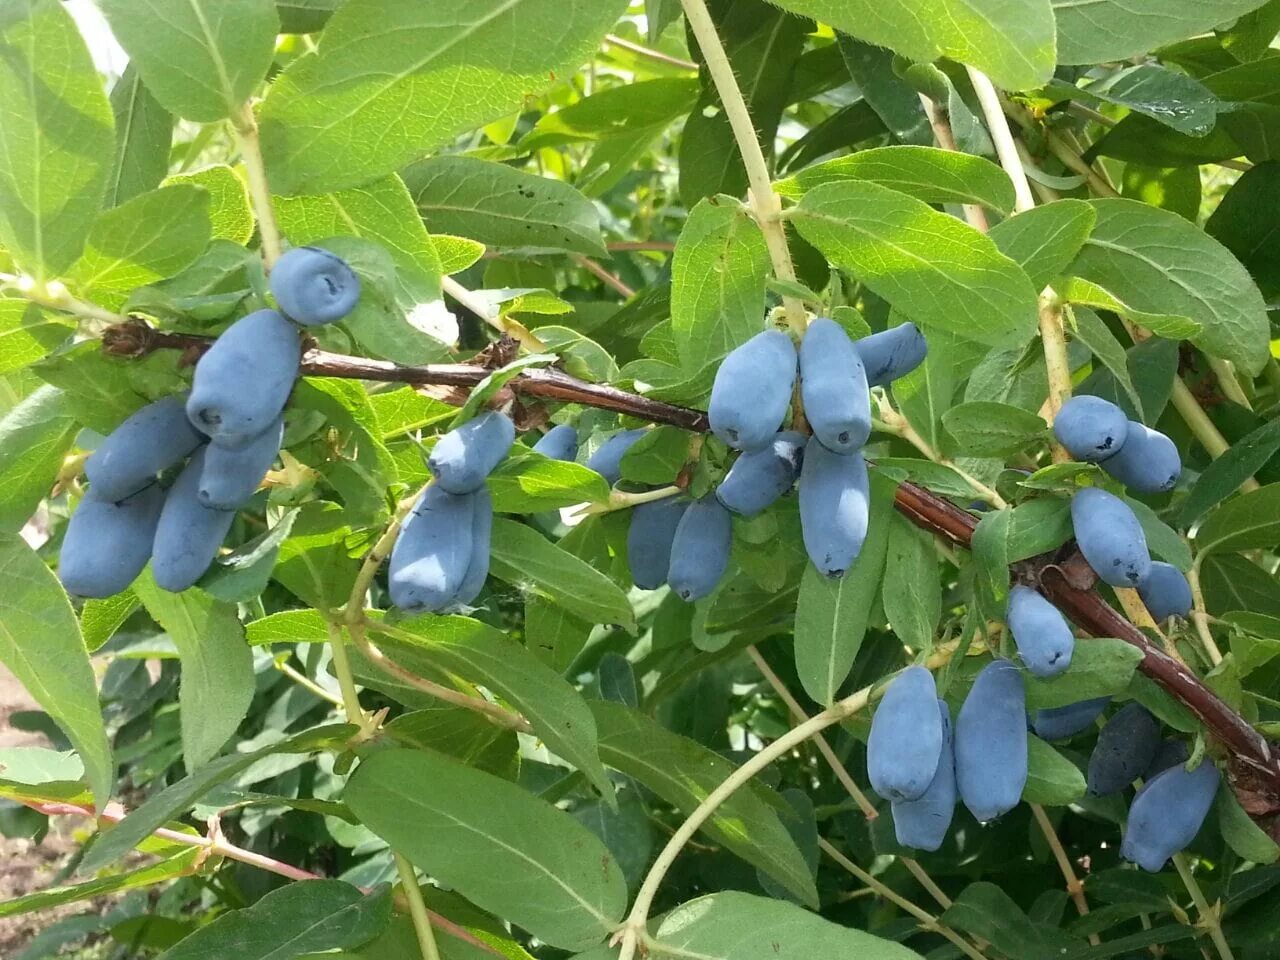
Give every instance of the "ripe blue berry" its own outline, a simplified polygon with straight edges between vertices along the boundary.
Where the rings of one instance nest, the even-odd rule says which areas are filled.
[[[923,666],[913,666],[904,671],[890,683],[873,716],[867,747],[868,780],[879,795],[893,801],[917,800],[923,795],[935,777],[943,747],[943,728],[937,705],[937,692],[933,675]]]
[[[1193,599],[1188,580],[1182,572],[1172,565],[1161,561],[1153,561],[1148,576],[1138,584],[1138,592],[1153,620],[1162,621],[1172,616],[1187,618],[1193,606]]]
[[[1033,675],[1044,678],[1056,676],[1069,668],[1074,648],[1074,637],[1070,627],[1059,610],[1035,590],[1022,585],[1015,585],[1010,592],[1007,609],[1006,620],[1022,660]]]
[[[162,589],[173,592],[183,591],[197,582],[214,560],[235,518],[235,510],[221,510],[207,507],[199,500],[199,489],[208,449],[207,445],[196,452],[167,493],[157,526],[152,554],[152,569],[156,582]]]
[[[1119,452],[1102,463],[1103,469],[1133,491],[1150,494],[1169,491],[1176,485],[1181,472],[1181,458],[1176,446],[1169,437],[1136,421],[1129,421],[1125,440]]]
[[[361,286],[358,276],[342,258],[326,250],[314,247],[297,247],[287,251],[277,261],[270,274],[270,289],[280,308],[291,320],[307,326],[328,324],[342,319],[354,309],[360,298]]]
[[[678,525],[689,503],[679,498],[668,498],[638,505],[633,509],[628,530],[627,547],[628,564],[636,586],[646,590],[656,589],[666,582],[671,565],[672,546]]]
[[[869,514],[869,480],[864,460],[860,454],[842,455],[831,452],[812,436],[806,445],[801,474],[799,498],[803,540],[810,559],[818,570],[831,579],[843,576],[857,558],[866,536]]]
[[[955,757],[958,792],[965,805],[977,820],[984,822],[994,819],[1016,806],[1021,797],[1028,773],[1028,753],[1025,723],[1025,694],[1022,676],[1011,661],[997,658],[979,673],[957,716],[955,734]]]
[[[671,549],[671,557],[667,580],[674,593],[687,602],[693,602],[711,593],[720,581],[728,565],[732,544],[732,517],[713,495],[708,495],[690,504],[677,524]]]
[[[732,351],[725,357],[715,375],[708,411],[711,430],[733,449],[754,450],[766,446],[772,439],[786,415],[790,403],[796,375],[797,361],[795,349],[789,337],[778,330],[769,330],[757,335]]]
[[[1114,714],[1103,726],[1089,760],[1087,778],[1089,793],[1098,796],[1104,796],[1121,791],[1143,774],[1150,764],[1161,742],[1160,726],[1153,716],[1138,702],[1130,702]]]
[[[1054,419],[1053,430],[1057,439],[1076,460],[1093,463],[1102,462],[1117,454],[1125,443],[1128,427],[1128,418],[1120,407],[1102,398],[1088,395],[1075,395],[1067,401]]]
[[[275,310],[260,310],[234,322],[215,342],[196,364],[192,391],[187,402],[187,414],[195,427],[224,447],[245,447],[270,427],[283,410],[297,376],[301,353],[301,343],[297,328]]]
[[[914,323],[907,322],[856,341],[854,345],[863,363],[869,386],[883,386],[911,372],[923,362],[927,354],[927,344],[924,336]]]
[[[277,457],[282,442],[284,426],[283,418],[278,418],[276,422],[242,449],[230,449],[211,443],[204,453],[204,463],[198,490],[198,498],[203,506],[223,510],[236,510],[249,500],[257,490]]]
[[[509,452],[514,442],[515,429],[511,420],[501,412],[489,411],[466,422],[440,437],[428,456],[428,467],[437,484],[447,492],[460,495],[474,492],[483,486],[487,477]]]
[[[764,510],[792,488],[800,472],[806,440],[800,433],[785,431],[776,434],[772,443],[761,449],[740,454],[715,492],[717,497],[726,508],[741,516],[752,516]]]
[[[103,598],[125,591],[142,571],[151,555],[156,527],[164,500],[164,491],[154,483],[118,502],[101,499],[91,489],[70,518],[59,554],[58,575],[68,593],[85,598]]]
[[[1206,760],[1190,773],[1180,764],[1168,768],[1143,785],[1131,804],[1120,851],[1124,858],[1150,872],[1156,872],[1162,869],[1170,857],[1186,848],[1194,839],[1211,807],[1220,783],[1220,775],[1214,764]]]
[[[950,713],[945,700],[937,700],[943,732],[943,742],[936,772],[926,791],[916,800],[893,801],[890,805],[898,844],[931,852],[940,848],[953,818],[956,801],[956,781],[955,777],[953,732]]]
[[[1151,562],[1144,533],[1134,511],[1119,498],[1098,488],[1084,488],[1074,494],[1071,504],[1072,523],[1078,546],[1089,565],[1103,581],[1113,586],[1135,588],[1150,574]]]
[[[866,442],[871,430],[870,401],[866,374],[858,354],[844,329],[834,320],[819,317],[806,329],[799,351],[801,391],[805,412],[814,435],[832,452],[847,454],[859,451]]]
[[[534,450],[553,460],[572,461],[576,458],[578,446],[578,438],[576,429],[570,424],[561,424],[554,427],[541,437],[534,446]]]
[[[96,498],[117,503],[156,481],[157,474],[186,458],[205,438],[191,424],[186,414],[183,396],[169,396],[148,405],[135,412],[110,433],[85,462],[85,473]]]

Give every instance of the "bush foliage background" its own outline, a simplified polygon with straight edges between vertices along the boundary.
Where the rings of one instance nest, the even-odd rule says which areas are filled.
[[[0,905],[0,917],[121,894],[101,921],[61,920],[20,955],[31,960],[93,936],[104,955],[182,958],[634,956],[1070,957],[1274,957],[1280,767],[1264,740],[1279,724],[1280,369],[1269,310],[1280,288],[1277,253],[1280,1],[1202,0],[982,3],[845,0],[472,0],[100,0],[130,67],[103,81],[72,18],[57,0],[0,0],[0,656],[43,708],[13,719],[52,746],[0,750],[1,828],[41,838],[52,816],[97,817],[98,829],[55,886]],[[961,810],[942,850],[915,858],[895,843],[886,804],[864,790],[868,709],[887,676],[915,661],[929,665],[953,709],[1004,639],[999,624],[1010,576],[1039,585],[1088,633],[1063,679],[1027,682],[1032,708],[1106,695],[1139,701],[1228,776],[1192,849],[1160,874],[1141,874],[1118,859],[1124,802],[1084,794],[1091,734],[1054,746],[1031,736],[1026,804],[985,827]],[[198,587],[169,595],[144,574],[125,595],[73,604],[53,573],[87,452],[131,412],[190,383],[190,361],[229,321],[267,303],[266,271],[286,244],[337,251],[361,276],[365,295],[343,324],[319,329],[286,415],[285,453]],[[632,588],[624,547],[630,506],[668,484],[705,494],[729,463],[701,416],[718,361],[772,318],[799,331],[807,314],[833,317],[856,336],[910,319],[929,335],[928,362],[877,399],[871,538],[850,575],[833,584],[806,566],[793,499],[736,526],[730,574],[698,604]],[[622,485],[519,447],[489,480],[497,512],[490,581],[469,617],[388,616],[379,564],[427,473],[422,454],[459,413],[506,403],[524,430],[573,419],[587,454],[618,426],[659,425],[624,458]],[[1197,607],[1190,621],[1153,625],[1131,591],[1095,593],[1073,564],[1067,494],[1102,475],[1056,450],[1045,424],[1069,392],[1100,394],[1176,439],[1185,467],[1176,491],[1132,500],[1156,556],[1190,573]],[[557,510],[593,504],[569,525]]]

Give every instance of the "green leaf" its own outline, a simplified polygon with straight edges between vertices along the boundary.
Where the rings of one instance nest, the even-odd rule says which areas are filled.
[[[84,242],[85,228],[98,212],[109,173],[114,143],[112,112],[98,75],[70,14],[58,0],[12,0],[0,18],[0,160],[0,244],[37,279],[59,274],[77,258]]]
[[[1221,104],[1210,90],[1194,78],[1153,63],[1145,63],[1117,71],[1084,87],[1083,91],[1088,95],[1147,116],[1178,131],[1194,137],[1203,136],[1211,131],[1216,121]],[[1074,87],[1070,92],[1078,94]]]
[[[1126,349],[1126,369],[1142,402],[1141,413],[1112,373],[1106,369],[1096,368],[1079,386],[1076,392],[1100,396],[1119,405],[1130,418],[1156,422],[1163,412],[1170,398],[1179,360],[1179,345],[1177,341],[1153,336]]]
[[[139,606],[139,600],[131,589],[127,589],[123,592],[106,598],[86,600],[81,608],[80,623],[86,647],[91,652],[95,651],[108,641]]]
[[[20,369],[47,355],[53,348],[67,339],[75,329],[64,315],[45,311],[25,299],[0,299],[0,374]]]
[[[771,159],[779,121],[789,101],[796,65],[803,49],[810,23],[759,2],[716,5],[711,11],[715,27],[767,159]],[[704,67],[698,75],[703,89],[682,130],[677,154],[679,194],[686,207],[692,207],[703,198],[721,194],[741,197],[747,190],[747,176],[726,113],[710,74]],[[701,60],[701,49],[693,44],[691,53]]]
[[[47,714],[58,724],[79,754],[97,807],[102,810],[110,799],[115,770],[99,707],[95,679],[76,618],[64,591],[49,568],[19,536],[6,533],[0,534],[0,569],[6,586],[0,598],[0,659]]]
[[[307,953],[357,947],[373,939],[387,926],[391,916],[391,887],[384,884],[365,895],[357,887],[341,880],[315,880],[296,881],[270,892],[248,908],[229,911],[197,930],[161,955],[161,960],[289,960]]]
[[[942,414],[942,422],[947,432],[954,441],[948,453],[982,457],[1004,457],[1017,452],[1043,436],[1047,429],[1044,420],[1035,414],[1007,404],[985,401],[973,401],[956,405]]]
[[[1272,241],[1276,223],[1266,213],[1280,202],[1280,164],[1267,163],[1257,165],[1245,173],[1231,186],[1204,225],[1205,231],[1224,245],[1237,257],[1257,283],[1265,296],[1272,299],[1280,290],[1280,248]]]
[[[1199,335],[1204,330],[1200,322],[1183,315],[1151,313],[1137,308],[1096,283],[1076,277],[1069,277],[1057,285],[1058,291],[1066,303],[1081,304],[1113,312],[1170,340],[1179,340]]]
[[[1280,483],[1273,483],[1226,501],[1206,518],[1195,535],[1197,561],[1215,552],[1238,552],[1259,548],[1270,548],[1280,542]]]
[[[557,672],[562,674],[566,673],[587,642],[592,629],[592,624],[572,615],[561,607],[534,595],[525,599],[525,643],[537,657]]]
[[[465,617],[422,615],[395,625],[374,623],[371,629],[388,637],[384,649],[411,670],[416,662],[425,662],[432,671],[444,671],[491,690],[521,712],[550,749],[582,771],[606,796],[613,792],[597,753],[595,725],[583,697],[563,678],[526,649],[492,626]]]
[[[1079,257],[1068,270],[1072,275],[1096,283],[1136,309],[1149,313],[1185,317],[1200,323],[1201,329],[1191,340],[1210,355],[1231,361],[1250,374],[1259,374],[1269,355],[1269,329],[1264,302],[1248,273],[1226,248],[1180,216],[1129,199],[1091,200],[1099,218]]]
[[[996,85],[1016,91],[1040,86],[1051,77],[1056,62],[1054,17],[1048,0],[1027,0],[1013,3],[1002,0],[941,0],[924,15],[912,0],[772,0],[785,9],[815,19],[868,42],[894,50],[912,61],[929,62],[943,57],[972,65],[989,74]]]
[[[647,432],[626,451],[621,462],[622,476],[626,479],[642,483],[665,485],[673,482],[689,456],[690,442],[688,433],[678,428],[667,426],[659,426]]]
[[[440,156],[414,164],[404,171],[404,183],[432,233],[456,233],[496,248],[537,248],[541,250],[567,250],[607,257],[601,232],[599,214],[589,200],[566,183],[466,156]]]
[[[521,139],[520,148],[529,150],[578,142],[591,142],[633,135],[640,131],[654,128],[655,135],[678,117],[690,111],[698,96],[700,82],[694,77],[664,77],[607,88],[540,117],[532,130]]]
[[[103,829],[87,849],[79,867],[80,873],[92,873],[122,857],[156,831],[188,810],[214,786],[236,777],[262,758],[281,753],[305,754],[325,749],[339,749],[357,731],[353,725],[333,724],[304,731],[251,752],[226,755],[209,762],[193,773],[153,794],[116,825]]]
[[[1028,732],[1028,774],[1022,797],[1027,802],[1050,806],[1066,806],[1084,797],[1086,786],[1085,777],[1078,768],[1049,744]]]
[[[497,517],[493,525],[491,555],[491,573],[505,582],[535,591],[580,617],[593,623],[618,624],[630,630],[635,625],[634,614],[625,594],[614,582],[593,567],[564,550],[529,526]]]
[[[17,531],[23,527],[41,502],[48,494],[79,431],[79,426],[68,408],[62,391],[50,386],[41,386],[15,406],[0,421],[0,530]]]
[[[312,244],[335,236],[357,236],[381,245],[393,258],[404,305],[440,300],[443,268],[436,248],[416,212],[412,196],[399,176],[391,175],[358,187],[318,196],[276,197],[273,201],[282,230],[294,245]]]
[[[863,42],[843,34],[837,34],[837,43],[844,64],[864,99],[863,105],[871,108],[900,143],[929,146],[934,142],[933,132],[918,95],[893,69],[893,53],[881,47]]]
[[[272,577],[309,605],[321,610],[333,610],[345,605],[354,583],[358,565],[347,553],[345,541],[350,532],[344,510],[336,504],[327,502],[311,502],[304,505],[294,523],[290,537],[282,544]]]
[[[477,263],[485,252],[485,246],[477,241],[466,238],[437,233],[430,238],[441,262],[442,274],[449,275],[458,273]]]
[[[255,690],[253,659],[233,604],[215,601],[197,590],[187,590],[177,595],[160,589],[148,573],[135,582],[133,589],[151,616],[162,626],[179,650],[183,677],[179,693],[184,763],[192,771],[216,756],[246,715]]]
[[[794,643],[797,673],[808,695],[817,703],[828,705],[834,701],[841,686],[847,678],[863,641],[884,568],[896,483],[879,472],[871,476],[872,489],[868,532],[860,554],[844,576],[836,580],[828,579],[810,564],[806,564],[800,585],[795,617]]]
[[[1025,675],[1027,707],[1031,711],[1064,706],[1084,700],[1119,694],[1126,690],[1143,655],[1140,649],[1122,640],[1114,638],[1093,638],[1076,641],[1070,670],[1048,680]]]
[[[509,779],[514,779],[520,763],[518,755],[519,747],[516,731],[500,729],[483,715],[459,706],[438,703],[429,707],[402,714],[384,727],[386,734],[402,746],[440,751],[466,764]]]
[[[533,331],[548,351],[560,357],[564,370],[573,376],[592,382],[608,382],[617,380],[619,376],[617,364],[607,350],[595,341],[568,327],[557,325],[536,326]]]
[[[1276,596],[1274,575],[1245,557],[1229,555],[1208,555],[1201,564],[1201,584],[1209,612],[1216,617],[1232,611],[1249,611],[1280,617],[1280,598]]]
[[[635,779],[687,816],[734,771],[734,765],[707,747],[664,728],[648,716],[617,703],[593,700],[590,705],[599,731],[601,757],[607,765]],[[710,838],[769,875],[808,904],[818,903],[813,879],[802,854],[779,817],[784,801],[757,781],[732,794],[701,827]]]
[[[226,240],[242,246],[248,243],[254,233],[255,221],[245,182],[231,167],[221,164],[217,164],[192,173],[176,174],[165,182],[172,184],[191,184],[203,188],[209,194],[209,216],[212,239]]]
[[[490,474],[487,482],[496,512],[524,514],[556,509],[586,502],[600,502],[609,498],[608,486],[598,474],[577,463],[551,460],[539,454],[530,452],[509,457]]]
[[[147,851],[153,853],[162,853],[163,859],[131,871],[112,874],[79,884],[51,886],[29,894],[11,899],[0,905],[0,919],[45,910],[85,900],[122,894],[127,891],[173,881],[196,870],[196,862],[202,852],[200,848],[178,843],[167,843],[163,849]]]
[[[808,191],[790,215],[802,236],[823,252],[834,265],[848,270],[877,294],[913,320],[989,344],[1006,346],[1029,338],[1036,324],[1036,292],[1026,274],[987,237],[953,217],[933,210],[925,203],[875,183],[854,181],[826,184]]]
[[[1206,512],[1235,492],[1245,480],[1257,473],[1280,449],[1280,420],[1269,420],[1235,442],[1218,458],[1212,461],[1201,473],[1182,505],[1178,521],[1180,526],[1189,527]]]
[[[896,514],[891,516],[885,566],[891,573],[882,582],[882,598],[885,614],[894,632],[906,646],[919,650],[931,649],[941,615],[941,590],[937,558],[931,536]]]
[[[89,231],[84,253],[71,270],[70,276],[96,300],[113,309],[123,304],[128,293],[138,287],[174,276],[195,261],[210,241],[209,194],[204,188],[189,184],[176,184],[145,193],[99,215]]]
[[[896,145],[868,149],[811,166],[775,184],[777,191],[785,197],[799,198],[808,190],[825,183],[851,180],[873,182],[909,195],[930,204],[955,203],[984,205],[1007,215],[1014,207],[1014,193],[1011,181],[1001,168],[985,158],[927,146]]]
[[[916,960],[920,955],[902,945],[849,926],[834,923],[792,903],[734,891],[726,891],[695,899],[676,908],[665,916],[650,947],[650,956],[680,958],[697,957],[701,960],[757,960],[767,957],[777,960],[809,960],[816,957],[856,957],[860,960]]]
[[[973,534],[972,547],[974,556],[983,566],[996,599],[1003,600],[1008,590],[1009,564],[1052,550],[1066,542],[1073,535],[1068,501],[1055,498],[1031,499],[1012,508],[985,513]]]
[[[1141,501],[1128,497],[1123,497],[1125,501],[1135,513],[1141,525],[1151,553],[1172,564],[1184,572],[1190,569],[1192,562],[1191,549],[1181,535],[1162,520],[1153,509]]]
[[[263,148],[274,191],[281,194],[316,193],[352,186],[391,172],[453,140],[455,135],[510,113],[588,60],[625,8],[625,0],[579,0],[567,5],[560,0],[476,0],[460,12],[443,0],[406,5],[395,0],[355,0],[340,7],[329,21],[316,53],[296,60],[275,81],[261,111]]]
[[[1083,200],[1063,199],[1024,211],[993,226],[988,234],[999,250],[1023,268],[1038,291],[1057,277],[1076,257],[1090,233],[1096,220],[1096,214],[1091,206]]]
[[[1004,889],[991,882],[980,881],[968,885],[940,917],[942,922],[987,941],[994,949],[1007,956],[1015,956],[1023,960],[1042,960],[1069,955],[1084,945],[1051,925],[1033,921]]]
[[[1149,0],[1138,7],[1122,0],[1051,0],[1058,30],[1058,62],[1065,64],[1093,64],[1105,61],[1124,60],[1167,43],[1204,33],[1260,6],[1262,0],[1214,0],[1210,4],[1200,0]]]
[[[769,275],[769,259],[763,236],[754,220],[737,200],[723,196],[702,200],[691,210],[680,233],[672,263],[670,317],[678,355],[685,374],[698,374],[764,328],[766,281]]]
[[[1138,414],[1138,421],[1146,420],[1141,397],[1135,387],[1128,366],[1128,358],[1124,347],[1097,314],[1091,309],[1081,307],[1071,311],[1075,338],[1086,345],[1095,357],[1107,369],[1128,395]]]
[[[314,609],[280,611],[250,622],[246,627],[246,640],[252,646],[278,643],[321,643],[327,641],[327,628],[325,619]]]
[[[1262,829],[1254,822],[1241,806],[1230,787],[1219,789],[1215,798],[1215,805],[1218,825],[1223,838],[1231,849],[1243,859],[1258,864],[1271,864],[1280,858],[1280,846]]]
[[[168,171],[174,119],[145,85],[135,65],[131,63],[113,87],[110,97],[116,135],[116,147],[111,171],[106,184],[105,207],[114,207],[138,195],[158,187]]]
[[[131,57],[152,93],[169,111],[190,121],[211,122],[234,116],[264,78],[272,61],[279,22],[272,0],[100,0],[113,33]]]
[[[554,947],[570,950],[584,949],[605,937],[622,917],[626,907],[626,888],[622,873],[604,844],[566,813],[510,783],[431,751],[383,750],[363,761],[347,784],[343,799],[362,822],[425,872],[481,908],[494,911]]]

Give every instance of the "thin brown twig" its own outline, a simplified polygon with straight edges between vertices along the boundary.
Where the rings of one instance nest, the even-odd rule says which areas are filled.
[[[1265,738],[1185,666],[1167,655],[1091,588],[1074,587],[1063,572],[1072,560],[1050,557],[1022,565],[1025,575],[1075,623],[1092,636],[1118,638],[1138,648],[1144,655],[1137,668],[1193,712],[1221,744],[1231,752],[1231,777],[1246,811],[1259,815],[1280,810],[1280,760]],[[510,383],[515,393],[613,410],[656,423],[669,424],[695,432],[705,432],[710,428],[704,412],[635,395],[612,387],[580,381],[554,368],[524,371]],[[461,364],[411,366],[311,350],[304,359],[303,374],[425,385],[475,386],[490,373],[485,367]],[[970,548],[976,517],[923,487],[904,481],[897,486],[894,506],[912,522],[960,547]],[[104,334],[104,348],[117,355],[140,356],[161,348],[200,353],[212,342],[211,338],[154,331],[138,320],[110,327]]]

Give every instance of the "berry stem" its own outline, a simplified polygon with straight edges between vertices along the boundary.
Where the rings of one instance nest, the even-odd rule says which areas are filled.
[[[394,858],[401,883],[401,888],[405,896],[423,960],[440,960],[440,954],[436,942],[430,919],[413,866],[401,853],[395,851]]]
[[[232,126],[245,170],[249,196],[257,221],[263,260],[269,271],[281,255],[283,247],[281,235],[275,216],[259,138],[259,130],[251,103],[246,101],[232,117]]]
[[[688,25],[695,37],[731,128],[745,167],[749,186],[748,201],[764,237],[776,279],[795,283],[796,278],[783,223],[780,219],[781,201],[773,189],[768,165],[746,103],[718,34],[713,20],[704,0],[681,0]],[[803,304],[793,297],[783,296],[783,302],[788,324],[794,334],[801,335],[808,323]]]
[[[1206,928],[1222,960],[1234,960],[1233,953],[1223,933],[1217,912],[1208,902],[1194,876],[1187,857],[1184,853],[1177,853],[1171,858],[1198,912],[1200,925]]]
[[[1051,821],[1041,805],[1033,803],[1030,806],[1034,817],[1064,878],[1066,889],[1074,904],[1079,915],[1083,917],[1089,913],[1089,907],[1083,891],[1083,886],[1076,875],[1072,864]],[[1096,933],[1090,933],[1089,942],[1096,947],[1100,943],[1100,939]]]

